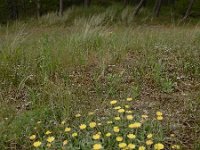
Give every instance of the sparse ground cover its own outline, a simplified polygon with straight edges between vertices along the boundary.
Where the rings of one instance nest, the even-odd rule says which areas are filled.
[[[137,18],[132,18],[131,10],[128,8],[118,12],[114,9],[110,8],[102,12],[101,8],[90,8],[98,11],[98,13],[92,15],[88,12],[80,17],[76,17],[82,12],[79,10],[70,10],[66,12],[63,18],[59,18],[54,14],[43,16],[39,21],[18,22],[8,27],[4,26],[0,28],[0,144],[1,149],[33,149],[33,141],[29,139],[31,135],[36,135],[36,140],[42,141],[40,149],[48,149],[45,141],[48,136],[45,134],[48,130],[52,132],[49,136],[55,137],[52,146],[52,150],[57,146],[62,145],[64,140],[68,141],[66,145],[70,145],[74,142],[77,147],[89,140],[89,145],[84,145],[86,149],[92,148],[95,140],[92,137],[93,132],[78,131],[80,124],[86,124],[88,131],[90,122],[105,123],[103,119],[109,116],[115,121],[116,114],[112,115],[113,110],[109,104],[111,100],[117,99],[120,106],[130,105],[129,111],[133,111],[134,120],[128,123],[125,115],[120,114],[122,119],[127,121],[121,122],[124,126],[119,136],[123,136],[126,144],[129,144],[126,138],[127,132],[124,131],[128,124],[141,121],[141,115],[149,115],[147,122],[141,125],[141,134],[139,139],[132,143],[137,147],[142,145],[150,149],[145,143],[147,134],[151,132],[155,135],[159,134],[159,141],[156,136],[153,139],[152,150],[155,144],[160,142],[164,145],[165,149],[170,149],[172,144],[177,144],[181,146],[181,149],[200,149],[199,137],[200,133],[200,31],[199,25],[190,25],[178,26],[164,23],[158,25],[158,19],[146,24],[153,18],[141,17],[139,24]],[[69,126],[73,130],[77,129],[77,133],[86,135],[85,141],[81,140],[73,141],[65,132],[65,128]],[[96,132],[101,132],[101,140],[97,143],[101,143],[103,148],[107,143],[106,138],[102,138],[106,132],[103,124]],[[163,112],[163,121],[157,121],[156,117],[157,110]],[[134,101],[129,104],[123,104],[127,97],[132,97]],[[93,121],[87,114],[89,112],[95,112]],[[81,120],[74,117],[77,113],[81,114]],[[112,133],[114,144],[118,143],[113,138],[119,134]],[[116,123],[110,127],[121,125]],[[148,129],[144,128],[146,124],[150,127]],[[136,133],[133,129],[134,134],[140,134],[140,132]],[[62,136],[66,134],[66,139]]]

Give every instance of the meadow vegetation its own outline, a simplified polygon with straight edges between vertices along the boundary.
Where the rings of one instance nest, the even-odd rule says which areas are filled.
[[[41,149],[56,149],[64,147],[68,149],[95,149],[94,144],[102,144],[95,146],[107,149],[118,149],[120,142],[126,149],[128,145],[134,147],[144,146],[148,149],[154,149],[156,145],[165,149],[172,149],[175,144],[174,149],[192,149],[196,150],[200,149],[200,44],[200,31],[199,22],[194,19],[180,25],[179,20],[163,17],[156,19],[147,15],[148,10],[143,10],[139,17],[134,17],[132,8],[120,8],[113,6],[106,9],[99,7],[93,6],[85,10],[75,7],[66,11],[62,18],[53,13],[42,16],[39,20],[31,19],[24,21],[14,22],[9,25],[0,27],[0,145],[1,149],[34,149],[34,142],[39,141],[35,146]],[[109,103],[117,99],[117,105],[123,109],[121,113],[114,109],[114,106]],[[139,127],[129,130],[129,124],[140,123]],[[130,111],[133,118],[129,120],[125,111]],[[120,134],[115,132],[112,128],[120,126]],[[127,135],[132,134],[136,136],[131,142]],[[73,132],[79,135],[76,140],[72,136]],[[158,119],[156,111],[159,115],[162,111],[162,119]],[[91,122],[96,123],[93,129],[89,126]],[[110,139],[106,136],[108,132],[112,134]],[[126,98],[132,98],[131,102],[127,102]],[[150,133],[153,137],[147,138]],[[76,117],[78,113],[82,117]],[[115,119],[119,117],[123,120]]]

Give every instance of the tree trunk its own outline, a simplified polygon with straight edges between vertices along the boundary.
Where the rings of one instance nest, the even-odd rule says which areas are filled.
[[[163,0],[156,0],[154,8],[154,15],[155,17],[159,17],[161,7],[162,1]]]
[[[62,16],[63,16],[63,0],[60,0],[59,7],[59,15]]]
[[[134,12],[134,16],[136,16],[139,12],[145,2],[145,0],[140,0],[140,1],[136,8]]]
[[[191,12],[191,10],[195,0],[190,0],[190,2],[186,12],[185,15],[182,20],[184,20],[188,18]]]
[[[7,1],[8,5],[8,8],[10,12],[10,19],[16,20],[18,17],[18,12],[17,1],[15,0],[9,0]]]
[[[91,0],[84,0],[84,5],[86,8],[90,6]]]
[[[37,14],[37,18],[40,18],[41,14],[40,10],[41,8],[40,0],[37,0],[36,4]]]
[[[124,0],[124,6],[128,5],[128,0]]]

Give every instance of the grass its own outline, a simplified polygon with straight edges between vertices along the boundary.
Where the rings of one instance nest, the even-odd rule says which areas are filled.
[[[113,99],[119,99],[121,104],[126,97],[131,97],[137,100],[130,108],[138,117],[142,114],[147,114],[152,117],[156,111],[161,110],[164,114],[164,120],[162,124],[164,137],[169,137],[170,134],[175,134],[175,141],[181,145],[182,149],[199,149],[200,114],[199,116],[200,96],[199,76],[200,74],[200,48],[199,44],[200,40],[200,29],[198,24],[194,24],[182,26],[178,26],[173,22],[158,24],[156,19],[147,24],[153,18],[149,17],[145,17],[146,10],[144,10],[139,18],[132,17],[130,8],[123,9],[113,6],[107,9],[93,7],[84,13],[78,8],[69,9],[62,18],[57,17],[54,13],[44,16],[38,20],[27,20],[27,22],[16,22],[9,26],[0,26],[0,33],[0,116],[0,147],[3,149],[32,149],[29,136],[33,134],[34,128],[38,121],[41,121],[40,125],[41,131],[40,135],[44,135],[45,131],[51,129],[60,132],[59,124],[67,118],[67,125],[69,123],[77,129],[77,124],[73,124],[73,116],[78,113],[85,114],[89,111],[99,111],[95,117],[106,116],[108,109],[107,103]],[[89,118],[85,116],[81,122],[89,123]],[[168,147],[168,140],[160,140]],[[98,9],[97,13],[88,13],[93,11]],[[153,125],[152,128],[157,127]]]

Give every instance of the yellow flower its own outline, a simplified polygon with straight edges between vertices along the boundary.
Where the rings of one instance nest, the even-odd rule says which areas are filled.
[[[162,121],[163,120],[163,116],[157,116],[157,120]]]
[[[114,119],[118,121],[118,120],[122,119],[119,117],[115,117]]]
[[[130,108],[130,106],[129,105],[125,105],[125,108]]]
[[[61,124],[63,125],[67,122],[64,121],[62,121]]]
[[[93,146],[93,150],[98,150],[102,149],[102,145],[100,144],[94,144]]]
[[[33,143],[33,146],[37,148],[38,147],[42,144],[40,141],[37,141]]]
[[[70,132],[71,130],[71,128],[67,127],[65,128],[65,132]]]
[[[47,138],[47,141],[50,143],[54,141],[55,139],[55,137],[51,136]]]
[[[120,131],[119,127],[115,126],[114,128],[113,126],[113,131],[115,132],[119,132]]]
[[[107,124],[112,124],[114,122],[110,121],[107,121]]]
[[[78,135],[75,131],[72,135],[72,137],[77,137]]]
[[[68,140],[64,140],[63,142],[63,146],[67,144],[68,144]]]
[[[87,126],[84,124],[82,124],[78,127],[82,130],[86,129]]]
[[[36,139],[36,135],[32,135],[28,138],[31,140],[32,140]]]
[[[77,117],[77,118],[82,116],[80,115],[82,114],[76,114],[75,117]]]
[[[156,113],[157,116],[162,116],[164,114],[162,112],[158,111]]]
[[[118,106],[116,107],[112,108],[116,110],[121,109],[121,106]]]
[[[37,124],[41,124],[41,121],[38,121]]]
[[[153,141],[151,140],[147,140],[146,143],[146,145],[152,145],[153,143]]]
[[[100,139],[100,135],[99,134],[95,134],[95,136],[94,134],[92,138],[95,140],[96,140]]]
[[[92,128],[96,127],[96,122],[93,122],[89,123],[89,126]]]
[[[154,149],[156,150],[160,150],[164,149],[164,145],[162,143],[158,143],[154,145]]]
[[[96,133],[100,135],[101,135],[101,132]]]
[[[126,116],[128,120],[133,120],[133,115],[128,115]]]
[[[139,146],[138,150],[144,150],[147,149],[143,146]]]
[[[51,147],[51,144],[49,143],[47,143],[47,147]]]
[[[123,109],[119,109],[118,112],[120,113],[124,113],[126,111]]]
[[[123,137],[119,136],[117,138],[116,136],[116,141],[120,142],[123,141]]]
[[[106,137],[110,137],[111,135],[111,133],[106,133]]]
[[[153,134],[148,134],[147,137],[149,139],[153,137]]]
[[[127,101],[132,101],[133,99],[129,97],[128,99],[127,97]]]
[[[119,145],[119,148],[124,148],[128,145],[125,143],[119,143],[118,147]]]
[[[141,123],[137,122],[134,123],[129,125],[129,128],[137,128],[141,127]]]
[[[129,134],[126,136],[130,139],[135,139],[137,137],[133,134]]]
[[[172,145],[172,149],[178,149],[176,150],[180,149],[180,146],[179,145]]]
[[[128,148],[131,149],[135,149],[136,145],[135,147],[135,144],[130,144],[132,143],[128,144]]]
[[[148,115],[142,115],[142,118],[147,119],[148,117]]]
[[[127,110],[126,112],[127,114],[131,114],[133,112],[131,110]]]
[[[47,130],[45,134],[48,135],[52,133],[52,132],[48,130],[48,132]]]
[[[112,105],[116,104],[118,102],[115,100],[113,100],[109,103]]]

